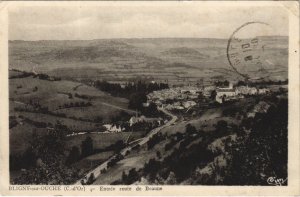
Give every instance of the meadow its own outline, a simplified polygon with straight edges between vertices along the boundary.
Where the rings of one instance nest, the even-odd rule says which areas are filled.
[[[10,145],[12,153],[25,151],[33,131],[47,130],[47,128],[52,128],[59,124],[64,125],[69,132],[87,132],[104,131],[103,124],[108,123],[114,118],[120,116],[121,113],[133,114],[135,112],[127,109],[128,99],[113,97],[95,88],[78,82],[63,80],[58,80],[54,81],[41,79],[33,76],[21,77],[22,72],[16,71],[10,71],[10,77],[15,76],[9,80],[9,107],[11,124],[10,133]],[[112,137],[94,136],[95,142],[104,146],[124,138],[123,136],[115,137],[113,134]]]

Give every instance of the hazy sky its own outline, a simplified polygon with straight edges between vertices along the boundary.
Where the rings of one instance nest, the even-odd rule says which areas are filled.
[[[171,6],[120,6],[116,5],[110,6],[83,6],[29,7],[20,7],[9,10],[9,40],[83,40],[109,38],[146,38],[167,37],[228,38],[235,29],[245,23],[251,21],[262,21],[270,24],[273,29],[265,34],[280,35],[288,35],[288,18],[286,10],[281,7],[252,7],[242,6],[237,7],[224,6],[220,7],[196,6],[191,3],[182,3],[178,2]]]

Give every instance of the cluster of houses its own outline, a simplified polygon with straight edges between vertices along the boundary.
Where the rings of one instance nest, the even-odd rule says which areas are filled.
[[[189,108],[192,106],[196,105],[195,99],[197,99],[199,95],[203,90],[202,88],[190,86],[185,86],[187,87],[179,87],[167,89],[159,90],[160,91],[155,91],[147,95],[147,98],[148,102],[152,102],[156,104],[156,105],[160,107],[164,106],[167,110],[176,109],[182,110],[181,109]]]
[[[133,116],[129,119],[128,124],[131,127],[138,123],[149,123],[154,125],[154,124],[159,126],[160,125],[164,123],[162,118],[152,118],[146,117],[142,115],[143,116]],[[126,129],[124,125],[112,124],[106,124],[102,126],[105,128],[104,134],[105,133],[117,133],[126,131]]]
[[[146,96],[149,101],[156,103],[155,104],[159,106],[160,106],[166,102],[168,100],[172,100],[176,99],[177,100],[183,100],[197,98],[198,93],[202,91],[201,90],[196,88],[190,89],[192,88],[182,88],[176,87],[178,88],[162,89],[164,90],[154,91]]]
[[[105,132],[103,133],[116,133],[120,132],[125,131],[125,128],[120,125],[112,124],[106,124],[102,126],[106,127],[105,128]]]
[[[149,123],[161,125],[163,122],[162,118],[148,118],[142,115],[143,116],[134,116],[130,118],[129,122],[129,126],[132,126],[137,123]]]
[[[211,98],[212,91],[216,91],[215,102],[222,103],[226,101],[242,99],[246,95],[254,95],[267,94],[270,90],[266,88],[259,89],[255,87],[244,86],[240,86],[234,87],[231,82],[228,87],[219,87],[213,86],[199,87],[191,86],[179,87],[161,90],[159,91],[155,91],[147,95],[148,103],[153,102],[159,107],[163,107],[169,110],[176,109],[181,110],[188,109],[196,105],[197,100],[200,94],[206,98]]]
[[[227,101],[234,100],[242,99],[247,95],[257,95],[266,94],[270,92],[270,90],[266,88],[260,88],[245,86],[240,86],[234,87],[231,82],[228,87],[218,87],[214,86],[198,87],[193,86],[179,87],[172,88],[155,91],[147,95],[147,103],[144,103],[145,108],[147,105],[148,107],[151,102],[156,104],[159,107],[163,107],[168,110],[175,110],[173,109],[182,110],[188,110],[193,107],[197,105],[197,101],[199,101],[199,96],[201,95],[207,99],[212,97],[211,96],[212,91],[215,91],[216,93],[215,101],[219,103],[223,103]],[[144,116],[139,116],[135,115],[137,116],[132,116],[128,122],[128,125],[131,127],[138,123],[148,123],[160,125],[163,124],[163,120],[160,118],[148,118]],[[126,129],[120,125],[112,124],[107,124],[102,126],[104,126],[106,130],[105,132],[113,133],[126,131]]]
[[[167,105],[163,107],[168,110],[178,109],[176,110],[181,110],[188,109],[196,105],[197,104],[196,102],[191,100],[192,101],[181,101],[175,102],[171,104],[165,104]]]
[[[232,87],[234,86],[230,82],[229,87],[223,88],[216,88],[216,100],[218,103],[222,103],[226,101],[242,99],[246,95],[259,95],[266,94],[270,92],[270,90],[266,88],[263,88],[259,89],[255,87],[243,86]]]

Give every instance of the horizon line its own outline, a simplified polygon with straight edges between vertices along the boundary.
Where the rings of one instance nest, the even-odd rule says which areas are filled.
[[[127,40],[134,39],[213,39],[224,40],[229,39],[229,38],[203,37],[147,37],[141,38],[137,37],[127,38],[123,38],[119,37],[121,38],[104,38],[86,39],[60,39],[49,39],[31,40],[13,39],[8,39],[8,41],[17,41],[30,42],[47,41],[88,41],[105,40],[114,40],[123,39]],[[256,36],[259,37],[289,37],[289,35],[267,35],[265,36]],[[249,38],[242,38],[245,39],[251,39]]]

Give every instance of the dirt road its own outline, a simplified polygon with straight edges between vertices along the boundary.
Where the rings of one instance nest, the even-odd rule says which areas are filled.
[[[142,145],[143,145],[148,142],[151,137],[156,134],[160,131],[166,127],[170,126],[174,123],[175,123],[178,118],[174,115],[167,111],[161,108],[158,108],[158,110],[162,111],[162,112],[171,117],[173,118],[165,124],[152,130],[148,133],[148,135],[141,139],[141,141],[137,144]],[[101,170],[106,169],[107,169],[107,163],[111,161],[113,157],[103,163],[87,173],[85,177],[89,177],[93,172],[95,178],[97,179],[101,173],[100,172]],[[132,150],[132,148],[133,147],[129,146],[121,150],[120,154],[124,156],[125,156],[126,152]],[[75,183],[75,185],[80,185],[82,178]]]

